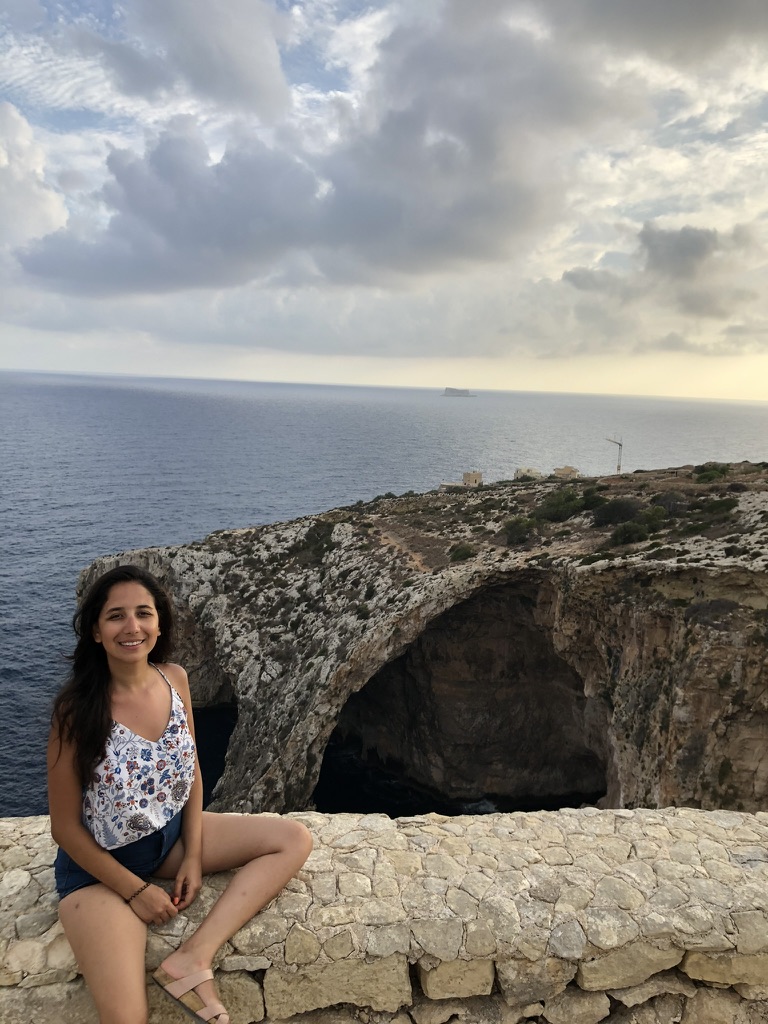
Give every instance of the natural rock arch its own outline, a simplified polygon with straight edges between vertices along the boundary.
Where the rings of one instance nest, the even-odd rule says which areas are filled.
[[[309,807],[330,736],[359,700],[353,696],[368,687],[364,702],[379,688],[404,692],[408,677],[435,680],[440,658],[462,661],[456,630],[466,629],[462,641],[490,671],[481,677],[513,698],[538,727],[522,737],[531,756],[544,751],[535,774],[497,757],[499,738],[489,745],[480,725],[475,778],[463,779],[459,757],[432,756],[425,778],[438,789],[445,784],[467,794],[484,774],[483,791],[495,791],[505,770],[526,783],[515,795],[553,803],[574,793],[588,798],[604,788],[606,807],[683,805],[758,810],[768,802],[765,618],[768,605],[767,573],[721,562],[684,565],[648,551],[613,561],[561,550],[551,541],[539,551],[488,546],[464,562],[439,561],[429,546],[418,560],[363,511],[341,510],[289,523],[222,533],[179,549],[151,549],[97,561],[87,576],[126,560],[145,565],[165,580],[183,614],[179,659],[188,666],[194,699],[203,705],[233,696],[239,714],[213,804],[217,810],[282,811]],[[497,671],[500,637],[512,636],[514,672]],[[436,692],[447,694],[454,684],[448,671],[437,680]],[[424,714],[429,707],[429,682],[418,704]],[[562,786],[565,775],[583,776],[577,785]],[[568,713],[547,717],[551,702]],[[489,627],[503,620],[517,624],[512,629]],[[435,714],[456,705],[440,700]],[[595,784],[596,765],[605,773]]]
[[[584,692],[584,681],[555,650],[550,625],[536,620],[538,582],[530,576],[521,583],[498,584],[484,588],[435,617],[401,655],[384,665],[362,688],[351,695],[340,712],[332,738],[346,743],[342,758],[356,772],[362,767],[349,759],[349,743],[358,743],[367,762],[379,763],[422,790],[426,809],[446,808],[487,801],[503,809],[533,809],[593,803],[606,794],[609,753],[606,742],[607,708]],[[354,786],[354,780],[335,771],[332,784],[323,785],[323,772],[316,796],[320,810],[330,798],[333,810],[358,809],[336,794],[340,785]]]

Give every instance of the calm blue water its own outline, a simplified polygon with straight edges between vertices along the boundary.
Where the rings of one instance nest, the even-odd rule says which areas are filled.
[[[768,404],[482,391],[472,400],[442,398],[442,388],[427,390],[0,373],[0,611],[3,641],[0,665],[0,816],[45,811],[44,751],[49,703],[67,668],[61,657],[70,649],[74,588],[78,571],[98,555],[152,545],[178,544],[203,537],[214,530],[284,520],[369,498],[387,491],[428,490],[471,469],[481,469],[487,481],[510,478],[518,466],[532,466],[548,473],[555,465],[573,464],[584,474],[607,474],[615,469],[616,449],[606,437],[624,439],[624,470],[767,457]]]

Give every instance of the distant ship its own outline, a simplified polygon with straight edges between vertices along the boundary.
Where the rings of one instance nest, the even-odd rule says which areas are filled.
[[[443,397],[463,398],[476,397],[476,395],[470,393],[469,389],[463,389],[448,387],[446,387],[443,393]]]

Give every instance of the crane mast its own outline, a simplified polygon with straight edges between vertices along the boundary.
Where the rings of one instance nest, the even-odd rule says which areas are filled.
[[[617,440],[609,438],[606,438],[607,441],[614,444],[618,446],[618,455],[617,468],[616,473],[621,474],[623,444],[621,440]]]

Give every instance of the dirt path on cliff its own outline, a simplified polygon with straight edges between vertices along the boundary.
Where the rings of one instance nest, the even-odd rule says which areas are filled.
[[[379,538],[382,545],[394,547],[408,558],[413,567],[419,571],[425,573],[431,573],[432,567],[426,563],[424,557],[410,546],[406,539],[399,535],[388,530],[379,532]]]

